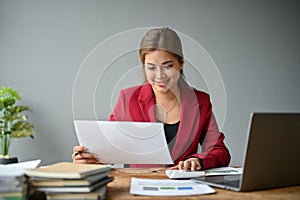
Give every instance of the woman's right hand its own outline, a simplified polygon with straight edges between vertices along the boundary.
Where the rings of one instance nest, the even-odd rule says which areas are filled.
[[[73,156],[72,154],[73,163],[82,164],[97,164],[101,163],[100,159],[94,154],[88,152],[88,148],[84,146],[74,146],[73,149]]]

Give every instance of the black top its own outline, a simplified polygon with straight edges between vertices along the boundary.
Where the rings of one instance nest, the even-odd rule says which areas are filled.
[[[169,144],[172,140],[177,134],[180,121],[176,122],[178,123],[172,124],[166,124],[165,122],[164,127],[164,129],[167,142]]]

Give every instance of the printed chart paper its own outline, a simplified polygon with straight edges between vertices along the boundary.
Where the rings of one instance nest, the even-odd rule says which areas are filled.
[[[137,195],[154,196],[178,196],[195,195],[208,194],[215,193],[215,190],[213,189],[209,186],[204,184],[199,184],[194,182],[190,180],[166,180],[152,179],[148,179],[132,178],[131,180],[130,193],[133,194]]]

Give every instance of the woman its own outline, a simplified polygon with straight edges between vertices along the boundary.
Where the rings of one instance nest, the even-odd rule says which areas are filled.
[[[172,158],[175,164],[171,169],[196,170],[202,170],[215,167],[228,166],[230,159],[230,154],[224,143],[224,134],[219,132],[217,124],[213,114],[209,95],[201,91],[196,90],[190,87],[186,82],[183,75],[183,66],[184,62],[181,42],[176,32],[168,28],[155,28],[146,33],[141,42],[139,51],[145,77],[145,84],[125,89],[120,92],[120,96],[110,117],[110,120],[121,121],[154,122],[163,122],[167,140],[170,150]],[[102,161],[94,155],[88,152],[86,147],[76,146],[72,149],[76,152],[80,151],[82,153],[73,157],[73,163],[99,163]],[[153,167],[157,165],[131,165],[131,167]],[[197,154],[198,146],[199,142],[202,147],[202,152]]]

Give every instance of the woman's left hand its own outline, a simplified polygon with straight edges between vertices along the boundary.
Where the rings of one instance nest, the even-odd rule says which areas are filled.
[[[190,158],[184,161],[180,161],[178,164],[178,165],[171,167],[170,169],[174,170],[178,169],[176,170],[182,170],[186,171],[190,169],[192,171],[200,170],[201,168],[201,166],[199,158]]]

